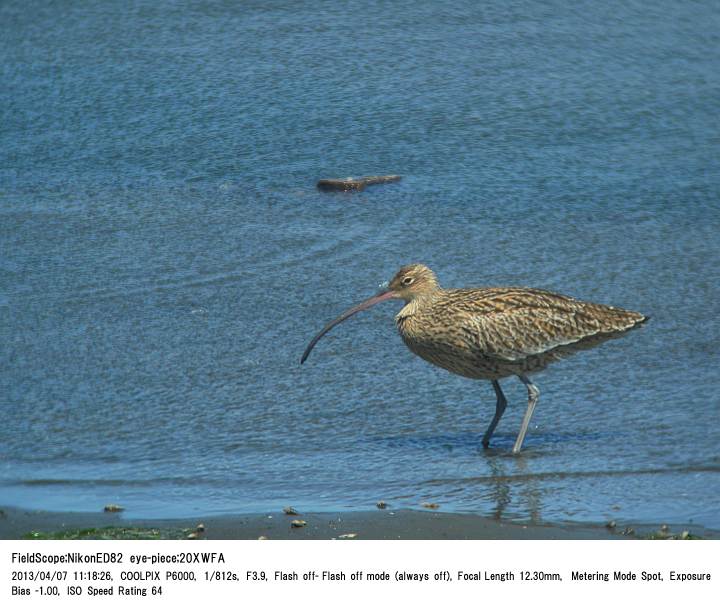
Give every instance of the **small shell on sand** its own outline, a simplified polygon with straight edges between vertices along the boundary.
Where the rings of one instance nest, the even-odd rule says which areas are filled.
[[[297,519],[291,522],[291,526],[295,528],[300,528],[306,526],[306,521]]]
[[[437,509],[440,507],[439,504],[435,503],[427,502],[425,502],[421,504],[421,508],[422,507],[429,509]]]
[[[124,510],[124,508],[118,505],[114,504],[106,504],[104,508],[105,513],[106,512],[120,512]]]
[[[298,515],[299,513],[294,507],[290,506],[285,506],[287,507],[283,507],[283,510],[284,514],[289,515]]]

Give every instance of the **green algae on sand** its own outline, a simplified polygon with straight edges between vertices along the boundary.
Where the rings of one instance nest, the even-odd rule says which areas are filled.
[[[39,540],[161,540],[187,539],[193,529],[181,528],[159,528],[107,526],[75,529],[66,529],[58,531],[46,532],[32,531],[23,535],[22,539]]]

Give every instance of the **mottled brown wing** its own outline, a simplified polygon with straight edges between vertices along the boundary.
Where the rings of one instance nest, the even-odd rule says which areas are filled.
[[[482,290],[482,299],[473,299],[475,306],[467,307],[468,299],[462,309],[462,322],[464,333],[474,335],[476,342],[475,348],[481,356],[509,361],[517,361],[536,355],[555,351],[560,356],[622,334],[646,319],[641,314],[618,308],[581,301],[546,291],[521,288],[500,288],[491,290]]]

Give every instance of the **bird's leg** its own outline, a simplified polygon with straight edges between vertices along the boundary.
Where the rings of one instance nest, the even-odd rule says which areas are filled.
[[[495,414],[482,439],[482,444],[484,448],[488,448],[490,439],[493,434],[495,429],[503,414],[507,405],[507,401],[497,380],[493,380],[492,385],[496,393],[497,399]]]
[[[518,375],[518,377],[525,385],[528,391],[528,406],[522,422],[521,427],[516,440],[512,451],[514,454],[519,453],[522,445],[535,407],[540,393],[538,388],[531,382],[529,378],[523,375]]]

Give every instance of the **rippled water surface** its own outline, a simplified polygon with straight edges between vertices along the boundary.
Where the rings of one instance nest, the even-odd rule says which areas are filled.
[[[60,510],[96,510],[108,502],[122,503],[130,515],[165,516],[275,510],[289,502],[304,510],[371,509],[379,498],[401,508],[433,500],[444,509],[536,521],[621,519],[720,526],[720,13],[716,2],[603,3],[407,2],[104,2],[31,4],[9,0],[0,9],[0,504]],[[429,263],[445,286],[530,285],[642,311],[653,318],[642,330],[556,365],[534,379],[543,392],[521,457],[509,455],[527,398],[516,378],[503,382],[510,404],[490,451],[482,452],[478,442],[495,409],[493,388],[434,368],[409,354],[393,328],[396,305],[384,304],[351,320],[325,337],[302,368],[298,359],[311,335],[336,314],[369,295],[404,262]],[[322,194],[313,187],[317,178],[378,173],[402,173],[403,181],[352,195]]]

